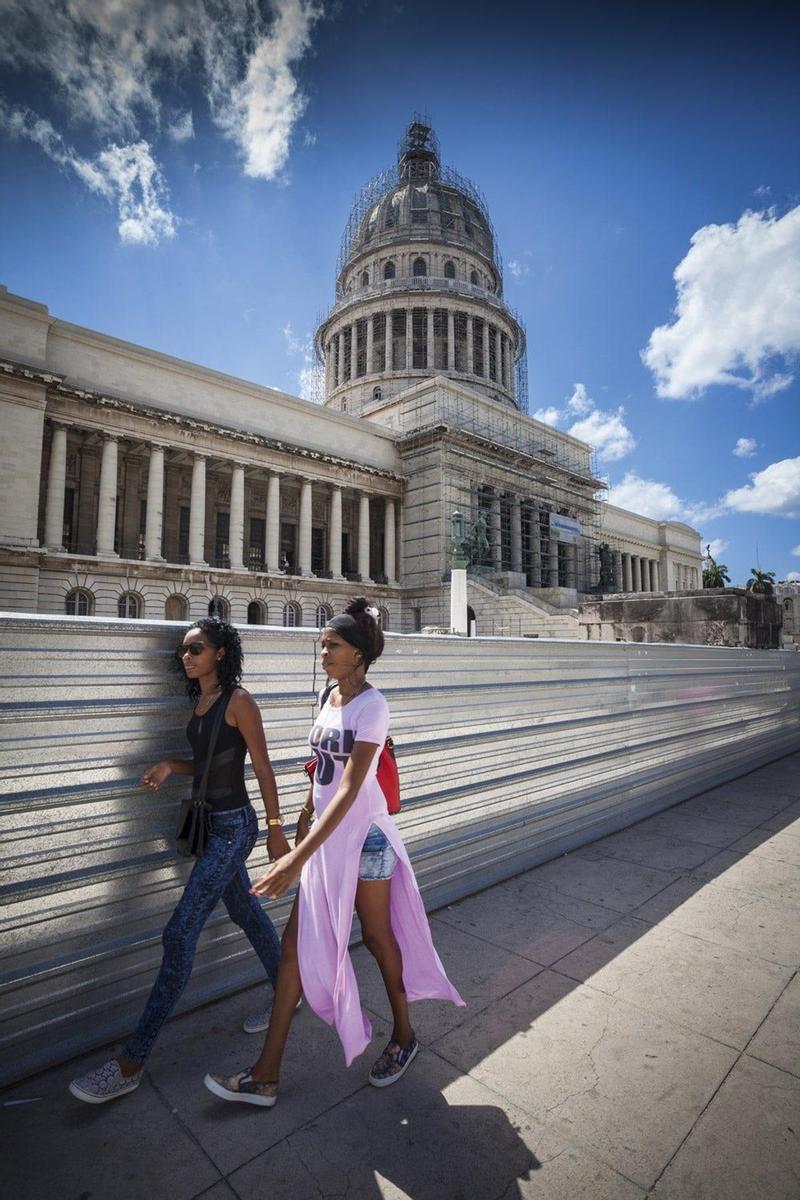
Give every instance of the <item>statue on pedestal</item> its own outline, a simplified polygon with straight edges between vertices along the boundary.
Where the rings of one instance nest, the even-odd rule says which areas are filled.
[[[601,593],[609,592],[614,590],[614,575],[613,556],[612,551],[608,543],[602,543],[598,548],[597,552],[600,560],[600,575],[597,590]]]

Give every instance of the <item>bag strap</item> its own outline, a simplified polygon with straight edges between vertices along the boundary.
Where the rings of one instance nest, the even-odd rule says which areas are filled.
[[[322,696],[319,702],[319,708],[322,709],[327,701],[332,691],[336,685],[335,681],[331,682],[329,681],[322,694]]]
[[[199,805],[205,804],[208,782],[215,749],[222,722],[225,716],[230,698],[230,692],[226,692],[221,699],[225,699],[215,714],[211,729],[205,766],[195,803]]]

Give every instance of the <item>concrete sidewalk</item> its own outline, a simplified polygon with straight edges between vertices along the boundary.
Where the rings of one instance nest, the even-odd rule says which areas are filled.
[[[391,1029],[379,975],[362,947],[354,954],[363,1000],[375,1023],[374,1049],[346,1071],[337,1039],[310,1011],[299,1012],[287,1052],[281,1096],[273,1111],[221,1103],[201,1086],[204,1071],[237,1069],[251,1062],[260,1041],[240,1032],[242,1019],[262,998],[253,989],[169,1023],[137,1092],[105,1106],[83,1106],[66,1092],[69,1079],[104,1060],[102,1052],[27,1080],[0,1095],[5,1194],[17,1200],[194,1200],[315,1200],[319,1197],[499,1200],[530,1196],[550,1200],[798,1200],[800,1183],[800,760],[799,753],[433,915],[434,939],[450,974],[469,1004],[465,1011],[434,1002],[415,1006],[412,1017],[424,1050],[401,1084],[381,1092],[366,1085],[367,1070]]]

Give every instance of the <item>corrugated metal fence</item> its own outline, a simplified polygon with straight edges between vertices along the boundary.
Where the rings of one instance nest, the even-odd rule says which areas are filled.
[[[451,901],[800,748],[800,655],[676,646],[388,635],[385,654],[370,675],[390,700],[403,789],[402,827],[429,907]],[[0,930],[0,1081],[5,1082],[127,1033],[138,1016],[160,959],[160,933],[189,869],[170,850],[176,807],[185,777],[152,796],[137,785],[147,764],[187,752],[183,732],[189,709],[171,653],[184,628],[172,624],[82,618],[7,617],[0,619],[2,756]],[[245,628],[246,683],[260,704],[285,813],[291,821],[302,801],[304,744],[320,679],[313,631]],[[204,933],[183,1008],[195,1006],[262,978],[260,965],[239,931],[220,912]],[[266,867],[261,843],[249,861],[253,874]],[[286,916],[286,902],[270,910],[278,923]]]

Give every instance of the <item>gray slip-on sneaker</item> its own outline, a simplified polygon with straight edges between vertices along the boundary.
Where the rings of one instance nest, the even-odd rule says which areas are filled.
[[[246,1070],[229,1077],[219,1075],[205,1074],[204,1083],[208,1090],[221,1099],[265,1107],[273,1107],[277,1100],[278,1084],[273,1082],[259,1082],[253,1080],[250,1071]]]
[[[143,1074],[143,1068],[132,1077],[124,1077],[116,1059],[112,1059],[93,1071],[72,1081],[69,1085],[69,1090],[73,1096],[84,1102],[92,1104],[102,1104],[135,1090],[140,1084]]]

